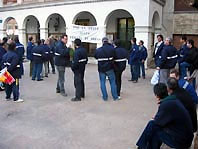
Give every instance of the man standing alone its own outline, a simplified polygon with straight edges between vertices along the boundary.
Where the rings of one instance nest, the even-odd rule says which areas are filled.
[[[74,101],[81,101],[81,98],[84,98],[85,96],[84,78],[85,67],[87,63],[88,60],[87,55],[86,49],[81,46],[81,40],[79,39],[75,39],[74,44],[75,46],[75,50],[73,59],[72,64],[72,70],[74,73],[74,85],[76,89],[75,93],[75,97],[70,100]]]

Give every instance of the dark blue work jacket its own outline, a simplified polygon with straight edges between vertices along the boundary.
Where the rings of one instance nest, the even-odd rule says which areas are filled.
[[[134,44],[136,45],[132,45],[132,47],[130,51],[129,64],[131,65],[135,65],[140,63],[140,51],[138,45]]]
[[[179,51],[179,58],[178,56],[179,60],[178,58],[179,63],[181,63],[185,61],[189,53],[189,47],[188,49],[187,44],[186,44],[182,45],[182,46]]]
[[[19,57],[19,60],[22,65],[23,62],[25,49],[24,51],[24,45],[23,45],[20,43],[16,43],[16,51]]]
[[[81,47],[77,48],[76,47],[73,57],[72,65],[71,67],[74,73],[77,72],[83,72],[85,71],[85,67],[88,61],[87,52],[85,48]]]
[[[162,51],[160,63],[160,69],[170,69],[174,68],[177,62],[178,58],[177,49],[171,45],[165,45]]]
[[[48,45],[46,44],[42,44],[44,45],[41,45],[44,51],[43,53],[45,54],[43,55],[44,61],[49,61],[50,57],[50,49]]]
[[[104,43],[103,46],[97,49],[96,48],[95,56],[93,56],[97,59],[98,63],[98,71],[101,72],[105,73],[106,72],[112,69],[114,69],[113,60],[114,62],[115,52],[113,46],[107,43]]]
[[[34,44],[32,42],[28,42],[27,49],[27,59],[29,60],[33,60],[32,53],[32,49],[34,48]]]
[[[157,42],[154,47],[153,58],[154,58],[156,67],[159,67],[161,58],[161,53],[164,46],[164,42],[162,42],[159,47],[156,46],[159,44]],[[155,51],[157,50],[157,52]],[[159,48],[157,49],[159,50],[156,49]]]
[[[1,69],[1,64],[3,56],[7,51],[1,46],[0,47],[0,71]]]
[[[124,71],[126,67],[126,65],[128,54],[126,50],[126,49],[119,47],[117,47],[113,50],[115,50],[115,54],[114,65],[114,70],[117,71]]]
[[[70,59],[69,50],[66,46],[62,41],[58,41],[55,51],[55,65],[58,66],[65,66],[65,67],[70,65]]]
[[[43,63],[44,61],[44,49],[42,45],[37,45],[39,46],[35,46],[32,50],[33,60],[34,63],[39,64]]]
[[[191,144],[194,136],[193,133],[193,129],[192,122],[190,116],[188,112],[181,102],[174,96],[169,96],[162,100],[159,106],[158,111],[154,119],[155,124],[156,124],[159,126],[174,139],[176,144],[176,148],[188,148]]]
[[[144,60],[145,61],[146,60],[148,55],[147,50],[148,49],[144,46],[139,46],[140,54],[140,61]]]
[[[9,51],[5,54],[4,55],[2,59],[2,68],[8,67],[7,68],[8,72],[16,79],[16,78],[20,78],[21,76],[20,66],[18,54],[17,55],[16,51],[7,50]]]

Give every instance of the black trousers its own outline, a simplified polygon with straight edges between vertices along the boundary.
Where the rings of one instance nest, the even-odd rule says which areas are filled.
[[[54,57],[51,57],[49,60],[50,63],[52,68],[52,72],[55,73],[55,64]],[[50,71],[49,69],[47,70]],[[47,66],[49,67],[49,65]]]
[[[85,96],[85,89],[84,85],[85,87],[84,82],[84,71],[82,72],[76,71],[78,72],[74,72],[74,85],[76,90],[75,93],[76,98],[80,99],[81,97],[84,98]]]
[[[117,92],[118,96],[120,96],[121,87],[122,81],[122,75],[123,71],[115,71],[116,80]]]

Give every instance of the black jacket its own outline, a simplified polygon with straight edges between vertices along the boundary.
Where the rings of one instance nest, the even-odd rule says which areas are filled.
[[[124,71],[126,67],[126,65],[128,54],[126,50],[126,49],[120,47],[116,47],[115,49],[115,53],[114,66],[115,71]]]
[[[2,61],[2,68],[8,67],[7,68],[8,72],[13,76],[13,78],[17,79],[21,77],[20,67],[19,58],[16,52],[17,51],[13,51],[7,50],[9,51],[5,54],[4,55]]]
[[[190,64],[191,64],[192,67],[191,68],[192,70],[190,71],[194,71],[194,69],[198,69],[198,49],[196,48],[191,48],[189,51],[188,55],[185,60],[187,62]]]
[[[106,43],[104,44],[103,45],[103,46],[97,49],[96,50],[95,57],[98,61],[98,71],[101,72],[105,73],[106,72],[112,69],[114,69],[113,61],[114,61],[115,54],[114,47],[111,45],[107,43]]]
[[[72,68],[73,72],[83,72],[85,71],[85,67],[87,63],[88,60],[87,55],[86,49],[82,47],[80,47],[76,49],[75,50],[72,63]]]
[[[176,148],[181,149],[190,147],[194,136],[193,133],[193,131],[192,122],[188,112],[180,101],[174,96],[169,96],[162,100],[159,106],[158,111],[154,119],[155,124],[159,126],[174,139],[176,144]]]
[[[178,56],[177,49],[171,45],[166,45],[165,47],[164,45],[162,52],[161,50],[161,54],[160,65],[159,64],[160,69],[170,69],[174,68],[177,62],[178,58]]]
[[[196,132],[197,130],[197,117],[196,106],[193,101],[192,97],[190,95],[186,90],[182,88],[179,88],[175,90],[173,94],[174,95],[175,95],[177,99],[181,101],[181,102],[187,110],[189,112],[192,122],[193,128],[193,132]]]

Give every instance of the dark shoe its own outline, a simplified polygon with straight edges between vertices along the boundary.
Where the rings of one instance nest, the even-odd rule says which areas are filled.
[[[43,79],[39,79],[36,81],[43,81]]]
[[[45,77],[48,77],[48,75],[45,75]]]
[[[133,82],[133,83],[137,83],[139,81],[136,80],[134,81]]]
[[[66,97],[68,95],[65,93],[59,93],[64,97]]]
[[[51,72],[54,74],[55,74],[55,72]]]
[[[73,98],[72,97],[71,101],[81,101],[81,99],[79,98],[75,98],[77,97]]]
[[[56,93],[60,93],[60,90],[56,90]]]
[[[131,79],[132,80],[127,80],[130,81],[135,81]]]
[[[35,79],[31,79],[34,81],[35,81]]]

